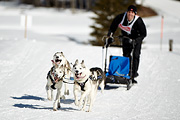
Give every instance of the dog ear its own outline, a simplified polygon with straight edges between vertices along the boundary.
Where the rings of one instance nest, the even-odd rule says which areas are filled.
[[[63,53],[64,52],[60,52],[63,57],[65,57]]]
[[[75,65],[79,63],[78,60],[79,59],[76,59],[75,64]]]
[[[85,67],[84,60],[82,60],[81,64],[84,69]]]
[[[57,52],[52,56],[57,56],[55,55],[59,53]]]
[[[82,60],[81,64],[84,64],[84,60]]]
[[[54,57],[55,56],[57,52],[52,56]]]
[[[97,71],[97,74],[100,75],[101,75],[101,73],[98,69]]]

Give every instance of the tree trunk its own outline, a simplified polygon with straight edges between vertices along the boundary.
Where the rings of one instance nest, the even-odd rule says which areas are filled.
[[[62,0],[62,8],[64,8],[65,10],[66,6],[66,0]]]
[[[79,3],[80,9],[83,9],[83,0],[79,0]]]
[[[75,11],[76,5],[75,1],[76,2],[75,0],[71,0],[71,7],[73,14]]]
[[[86,10],[90,10],[90,0],[86,0]]]

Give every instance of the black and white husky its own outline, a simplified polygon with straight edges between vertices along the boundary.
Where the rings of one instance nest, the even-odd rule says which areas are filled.
[[[60,97],[62,97],[61,91],[62,91],[63,80],[65,75],[64,68],[62,64],[60,67],[57,65],[55,65],[55,67],[54,65],[48,73],[47,78],[46,90],[47,92],[47,99],[49,100],[53,100],[53,90],[54,88],[57,89],[56,99],[55,100],[53,106],[53,110],[56,111],[58,107],[59,109],[60,107]]]
[[[102,69],[97,67],[94,67],[90,69],[91,74],[90,77],[93,82],[97,82],[100,88],[101,88],[101,92],[103,92],[104,91],[105,83],[106,78],[104,77],[106,77],[105,74]]]
[[[96,95],[99,84],[98,80],[96,78],[98,77],[94,74],[93,74],[95,77],[96,81],[94,80],[89,79],[92,78],[89,76],[92,76],[92,73],[85,65],[83,60],[80,64],[77,59],[74,64],[73,66],[74,82],[75,82],[74,85],[74,91],[73,89],[75,100],[75,105],[83,108],[80,109],[84,111],[88,101],[89,105],[88,111],[89,113],[92,109],[92,106],[95,100]],[[80,100],[78,100],[78,95],[80,91],[81,95]],[[104,86],[102,85],[100,85],[102,91],[104,88]]]
[[[70,78],[71,72],[70,64],[69,63],[64,56],[62,52],[58,52],[54,54],[52,62],[53,66],[49,72],[48,71],[47,80],[46,88],[47,94],[47,99],[49,100],[53,100],[53,89],[57,89],[57,91],[56,98],[54,102],[53,109],[54,110],[56,111],[60,106],[60,97],[64,99],[65,99],[65,96],[64,95],[69,95],[69,91],[67,87],[67,83]],[[63,96],[61,93],[62,91],[62,86],[64,85],[65,89],[64,94]]]
[[[53,66],[58,65],[60,67],[62,65],[63,65],[65,69],[64,68],[65,75],[63,80],[65,81],[64,84],[65,87],[63,88],[65,88],[64,93],[65,95],[69,95],[69,91],[67,83],[70,78],[71,74],[71,67],[68,60],[66,59],[63,53],[64,52],[57,52],[53,55],[53,59],[52,62]]]

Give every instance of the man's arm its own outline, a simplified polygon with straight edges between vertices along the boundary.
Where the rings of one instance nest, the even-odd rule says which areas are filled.
[[[143,18],[139,18],[137,22],[138,26],[139,34],[137,38],[134,40],[138,43],[139,43],[143,41],[143,40],[147,35],[146,27],[142,19]]]
[[[112,32],[112,35],[113,35],[118,27],[118,26],[121,21],[123,17],[124,13],[122,14],[120,14],[116,16],[112,22],[108,32],[107,36],[110,36]]]

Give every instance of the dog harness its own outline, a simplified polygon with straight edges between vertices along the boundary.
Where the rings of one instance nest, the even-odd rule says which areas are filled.
[[[50,76],[51,72],[50,70],[47,75],[47,79],[49,77],[52,83],[54,83],[55,82],[51,75]]]
[[[83,83],[79,83],[76,81],[79,86],[80,86],[82,91],[86,91],[84,89],[85,85],[89,78],[84,82]]]
[[[99,81],[97,80],[102,79],[102,76],[101,75],[97,76],[97,79],[91,75],[89,78],[93,81]]]
[[[123,24],[125,17],[127,13],[126,11],[121,22],[119,25],[119,26],[121,29],[129,34],[131,34],[131,31],[132,27],[137,19],[140,17],[136,15],[135,16],[135,17],[133,21],[130,25],[124,26]]]

